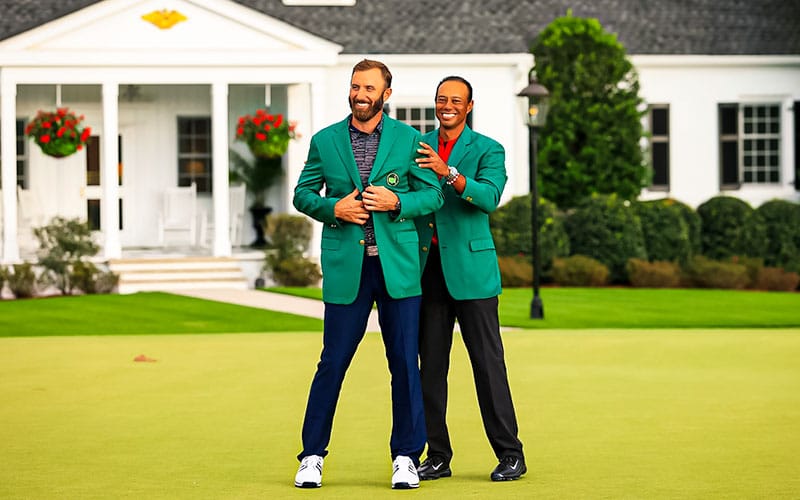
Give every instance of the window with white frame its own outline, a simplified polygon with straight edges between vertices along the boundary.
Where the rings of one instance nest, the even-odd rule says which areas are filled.
[[[652,182],[649,189],[654,190],[669,190],[670,176],[670,147],[669,104],[653,104],[649,106],[648,114],[650,137],[650,157],[652,169]]]
[[[723,189],[736,189],[742,184],[775,184],[781,182],[781,156],[780,152],[781,142],[781,106],[776,103],[725,103],[719,105],[720,157],[720,165],[721,185]]]
[[[437,125],[437,121],[435,115],[435,108],[422,106],[418,107],[408,106],[396,107],[395,112],[396,119],[411,126],[424,134],[435,129]]]
[[[210,193],[212,189],[212,160],[211,137],[211,117],[178,117],[178,186],[190,186],[194,181],[198,193]]]

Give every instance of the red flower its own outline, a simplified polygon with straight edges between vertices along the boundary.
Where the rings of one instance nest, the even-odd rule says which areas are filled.
[[[278,114],[274,121],[274,125],[276,128],[280,126],[283,120],[283,118],[282,114]]]
[[[267,114],[265,118],[271,122],[275,119],[274,118],[273,115],[269,114]]]
[[[42,127],[45,128],[51,128],[51,123],[48,121],[46,121],[42,123]]]
[[[271,127],[268,123],[264,125],[264,129],[267,133],[268,132],[271,130]]]
[[[81,142],[86,142],[90,136],[91,134],[91,129],[90,127],[86,127],[81,134],[80,139],[81,137]]]
[[[39,141],[46,144],[50,142],[50,136],[48,135],[42,135],[41,137],[40,135]]]
[[[62,137],[66,131],[66,128],[64,127],[60,127],[62,128],[59,128],[56,134],[57,137]]]
[[[267,135],[263,133],[259,132],[255,134],[256,139],[257,139],[260,141],[265,141],[267,137]]]

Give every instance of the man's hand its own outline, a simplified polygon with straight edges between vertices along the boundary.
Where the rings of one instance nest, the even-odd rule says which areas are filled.
[[[385,187],[369,185],[362,194],[364,206],[368,211],[390,211],[395,209],[396,204],[399,199],[395,193]]]
[[[358,189],[354,189],[352,192],[337,202],[334,207],[334,214],[337,219],[361,225],[365,224],[369,217],[369,213],[361,200],[356,199],[359,193]]]
[[[418,158],[415,160],[420,167],[424,168],[428,168],[432,170],[441,177],[446,177],[449,173],[448,166],[431,146],[423,142],[419,142],[421,148],[416,151],[425,156],[422,158]]]

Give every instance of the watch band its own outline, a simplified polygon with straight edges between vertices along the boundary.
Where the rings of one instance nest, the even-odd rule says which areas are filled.
[[[452,185],[458,177],[460,175],[459,172],[456,167],[450,166],[448,166],[448,174],[445,178],[445,180],[447,185]]]

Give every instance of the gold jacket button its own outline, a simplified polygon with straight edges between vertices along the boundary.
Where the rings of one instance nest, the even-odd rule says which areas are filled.
[[[422,251],[426,252],[428,251],[428,247],[427,246],[423,246],[422,249]]]
[[[471,202],[473,201],[473,198],[470,196],[469,195],[466,199],[466,201]]]
[[[434,223],[430,222],[429,225],[430,228],[434,228]]]
[[[364,244],[365,246],[365,240],[361,239],[360,241],[359,239],[359,244],[363,246]]]

